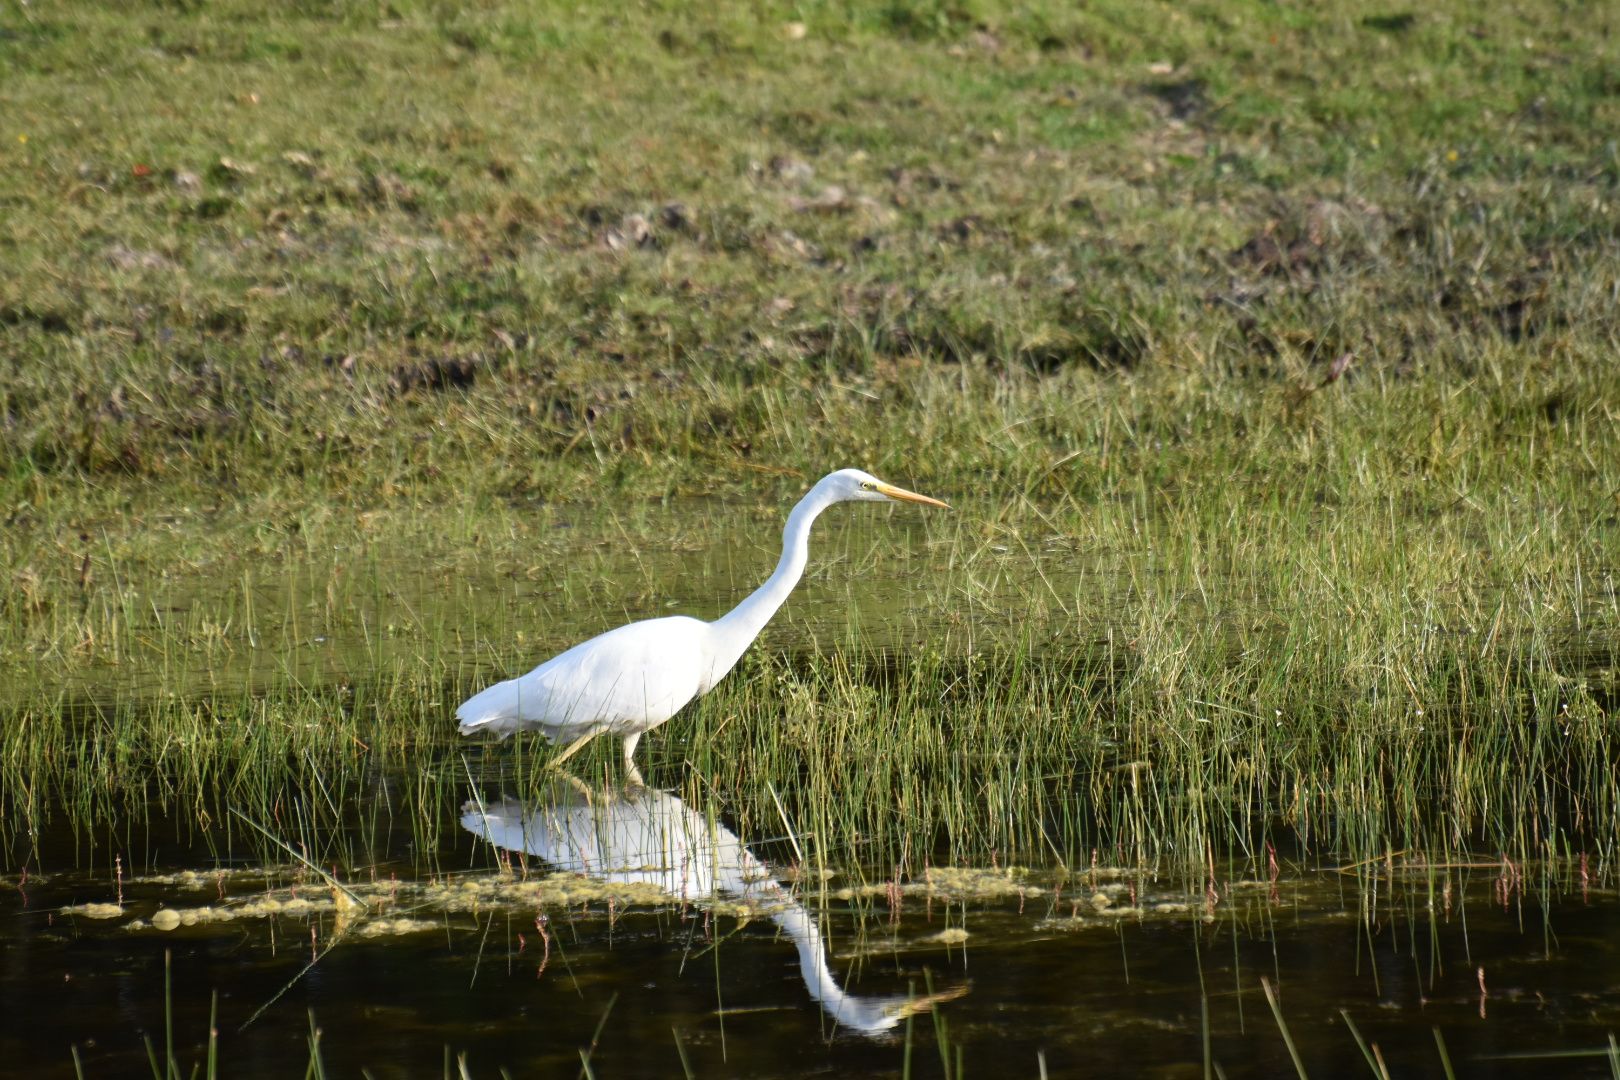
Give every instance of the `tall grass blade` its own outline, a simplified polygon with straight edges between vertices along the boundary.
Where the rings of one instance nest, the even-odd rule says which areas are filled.
[[[678,1029],[672,1026],[671,1031],[684,1076],[688,1080],[695,1080],[695,1076],[686,1051],[680,1037]]]
[[[1208,995],[1201,995],[1201,1024],[1203,1063],[1205,1080],[1212,1080],[1213,1068]]]
[[[321,1029],[317,1025],[313,1009],[308,1011],[309,1031],[308,1041],[309,1059],[305,1075],[308,1080],[325,1080],[326,1076],[320,1046],[322,1035]]]
[[[1381,1062],[1376,1057],[1346,1009],[1341,1008],[1339,1012],[1375,1077],[1379,1080],[1389,1080],[1382,1068]]]
[[[1444,1076],[1449,1080],[1455,1080],[1455,1076],[1441,1031],[1438,1026],[1434,1026],[1432,1029]]]
[[[206,1066],[206,1075],[209,1080],[216,1080],[218,1073],[218,1027],[217,1022],[218,992],[216,988],[211,995],[211,1001]]]
[[[1267,1000],[1283,1038],[1296,1071],[1301,1080],[1308,1080],[1307,1074],[1300,1056],[1284,1019],[1274,990],[1268,978],[1262,976],[1260,980]]]
[[[617,1001],[618,995],[616,991],[612,996],[601,1014],[588,1047],[580,1050],[582,1065],[580,1077],[591,1077],[590,1059],[599,1045],[600,1037]]]

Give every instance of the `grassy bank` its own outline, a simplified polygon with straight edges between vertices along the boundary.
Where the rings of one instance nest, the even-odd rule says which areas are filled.
[[[787,621],[718,696],[650,741],[666,782],[713,785],[745,826],[779,836],[784,811],[822,847],[888,860],[914,842],[973,856],[1015,848],[1082,862],[1099,845],[1129,859],[1260,848],[1279,831],[1343,849],[1483,844],[1556,855],[1613,832],[1617,501],[1617,40],[1608,10],[1447,5],[1408,16],[1357,4],[1319,12],[1247,5],[933,6],[579,10],[543,5],[317,4],[11,9],[0,15],[0,373],[0,547],[5,795],[16,822],[38,823],[59,786],[90,821],[138,794],[265,810],[323,777],[358,794],[377,765],[444,781],[418,789],[424,830],[461,780],[446,716],[464,691],[629,615],[718,612],[769,569],[783,506],[828,468],[855,464],[958,504],[954,517],[823,527],[807,602],[852,604],[854,631]]]

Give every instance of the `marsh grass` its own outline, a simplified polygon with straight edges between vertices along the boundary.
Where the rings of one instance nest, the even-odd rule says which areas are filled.
[[[1605,440],[1572,438],[1534,456],[1478,452],[1463,496],[1398,482],[1399,432],[1387,428],[1328,464],[1298,463],[1297,484],[1233,496],[1235,467],[1212,479],[1124,474],[1110,493],[995,503],[969,495],[950,518],[830,521],[816,536],[816,568],[781,620],[722,687],[647,742],[655,778],[721,795],[746,828],[779,836],[785,812],[836,866],[1020,852],[1082,866],[1091,858],[1173,862],[1195,876],[1212,849],[1254,859],[1268,846],[1355,856],[1416,848],[1443,859],[1476,847],[1525,859],[1590,851],[1607,861],[1617,800],[1612,706],[1617,599],[1604,548],[1613,531],[1591,489],[1565,470],[1573,458],[1613,454]],[[428,832],[465,777],[447,715],[474,686],[627,617],[722,610],[769,570],[781,513],[775,502],[708,504],[693,520],[674,503],[601,518],[546,509],[536,545],[518,510],[491,512],[491,539],[434,538],[431,520],[412,556],[365,545],[332,555],[347,526],[331,521],[309,531],[301,553],[158,570],[134,558],[110,569],[92,604],[12,621],[12,716],[0,749],[10,819],[31,835],[59,803],[79,822],[114,820],[141,807],[203,807],[195,822],[230,839],[230,807],[258,819],[289,795],[328,831],[378,789],[374,776],[403,776],[404,804],[389,809]],[[508,748],[473,748],[476,765],[517,781],[538,776],[545,748],[525,739]],[[1367,402],[1349,437],[1384,414]],[[612,753],[594,750],[581,769],[605,770]]]
[[[248,842],[232,809],[314,851],[354,857],[398,828],[435,840],[468,779],[534,784],[546,754],[532,740],[459,758],[448,715],[471,689],[628,617],[723,610],[769,570],[784,506],[827,468],[855,463],[955,502],[956,514],[819,525],[810,580],[742,668],[711,697],[647,741],[654,780],[719,800],[748,836],[802,830],[806,863],[871,871],[991,857],[1162,865],[1198,882],[1218,858],[1495,854],[1614,862],[1617,597],[1616,280],[1613,13],[1443,5],[1407,21],[1356,3],[1322,11],[1136,4],[630,11],[427,4],[227,5],[0,12],[1,200],[0,555],[0,765],[8,863],[25,863],[55,815],[105,861],[103,841],[151,815],[182,818],[220,852]],[[580,767],[608,776],[605,748]]]

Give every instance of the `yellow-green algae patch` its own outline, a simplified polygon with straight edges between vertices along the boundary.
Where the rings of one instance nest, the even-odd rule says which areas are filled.
[[[258,894],[197,906],[163,906],[147,918],[132,918],[123,928],[132,931],[171,931],[184,927],[247,920],[335,915],[339,929],[367,937],[392,936],[440,927],[442,923],[402,915],[557,909],[595,905],[624,909],[689,904],[745,921],[777,909],[785,901],[769,891],[756,900],[706,895],[678,896],[646,881],[601,881],[567,872],[525,877],[504,873],[456,876],[423,881],[373,881],[328,888],[312,884],[268,889]],[[187,890],[218,886],[212,875],[167,875],[163,883]],[[127,910],[112,904],[87,904],[68,910],[100,918],[114,918]],[[262,871],[253,876],[262,881],[267,875]]]
[[[407,887],[414,902],[449,911],[472,911],[493,908],[530,907],[565,907],[593,903],[612,903],[630,906],[657,906],[676,900],[704,901],[706,896],[675,897],[653,884],[639,881],[601,881],[570,873],[559,873],[536,878],[522,879],[503,874],[420,883]]]
[[[418,881],[390,879],[330,886],[308,881],[231,897],[228,884],[260,883],[285,873],[285,869],[263,868],[205,872],[188,871],[129,880],[129,884],[166,885],[178,891],[217,890],[221,899],[209,905],[177,905],[170,900],[147,918],[133,918],[121,925],[127,931],[164,931],[246,920],[330,917],[337,932],[372,938],[420,932],[447,924],[429,916],[594,907],[620,911],[689,905],[743,922],[770,914],[790,902],[787,889],[761,888],[758,896],[672,894],[655,882],[640,879],[602,880],[570,872],[517,873],[507,869],[492,873],[456,874]],[[1025,899],[1053,895],[1051,888],[1030,883],[1030,870],[1020,867],[935,867],[926,868],[916,881],[854,883],[828,892],[835,899],[894,903],[902,899],[954,902],[1017,900],[1021,910]],[[1156,902],[1136,896],[1120,874],[1088,872],[1092,887],[1056,894],[1061,900],[1047,922],[1055,926],[1097,925],[1131,918],[1200,914],[1200,905],[1180,896]],[[63,910],[89,918],[114,919],[130,913],[114,903],[91,903]],[[956,944],[966,939],[963,930],[947,930],[918,941],[927,944]]]
[[[1129,896],[1129,891],[1126,886],[1116,883],[1110,883],[1099,886],[1089,898],[1089,904],[1095,911],[1102,912],[1114,909],[1119,899]]]
[[[1207,922],[1214,919],[1213,912],[1201,904],[1185,900],[1152,900],[1144,898],[1134,903],[1129,901],[1128,893],[1121,887],[1105,886],[1089,896],[1074,898],[1069,914],[1056,914],[1040,921],[1039,925],[1044,929],[1073,930],[1112,925],[1127,919],[1182,918],[1193,916]]]
[[[359,926],[355,931],[359,936],[370,938],[389,936],[398,936],[431,930],[439,929],[442,924],[430,920],[407,918],[384,919],[367,922]]]
[[[143,875],[126,879],[126,884],[138,886],[168,886],[187,890],[220,889],[229,884],[246,879],[261,881],[272,875],[289,873],[285,868],[230,868],[203,871],[192,869],[182,870],[170,873]]]
[[[1040,896],[1043,890],[1022,881],[1028,872],[1020,868],[929,867],[924,874],[923,890],[931,895],[942,896],[957,900],[977,900],[1013,896]]]
[[[896,884],[892,882],[872,882],[844,886],[830,892],[834,898],[845,901],[861,899],[891,899],[895,897],[930,897],[956,901],[991,900],[1009,897],[1029,898],[1043,895],[1045,890],[1026,881],[1028,871],[1022,868],[929,867],[924,871],[922,880]]]
[[[896,888],[890,883],[868,883],[860,885],[844,886],[832,891],[830,895],[835,899],[842,901],[849,901],[857,899],[871,899],[886,898],[894,894]],[[902,886],[899,891],[903,895],[908,887]]]

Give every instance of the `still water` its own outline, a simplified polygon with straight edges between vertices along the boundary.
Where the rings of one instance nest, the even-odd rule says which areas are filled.
[[[155,822],[139,841],[139,864],[75,871],[71,854],[0,882],[0,1058],[15,1075],[72,1075],[75,1051],[87,1076],[150,1075],[146,1039],[161,1062],[169,1044],[182,1075],[206,1060],[211,1008],[217,1008],[218,1058],[228,1076],[300,1075],[316,1050],[328,1075],[466,1075],[725,1076],[907,1075],[1206,1076],[1293,1075],[1283,1024],[1308,1075],[1395,1075],[1444,1075],[1436,1031],[1458,1076],[1611,1075],[1608,1034],[1620,1030],[1620,902],[1579,866],[1430,865],[1409,854],[1354,868],[1268,857],[1263,865],[1215,863],[1209,880],[1191,886],[1101,864],[1060,872],[1039,863],[817,874],[795,868],[793,837],[738,837],[720,808],[651,787],[598,787],[561,777],[524,802],[474,784],[436,852],[422,852],[403,834],[390,855],[331,879],[295,859],[269,866],[206,855]]]
[[[1319,848],[1209,859],[1204,873],[1112,864],[1107,853],[1059,867],[1052,851],[1004,852],[963,865],[952,851],[912,851],[902,867],[810,859],[791,829],[748,834],[709,778],[653,768],[650,788],[571,780],[513,783],[499,764],[510,748],[455,744],[368,769],[365,791],[331,794],[315,768],[261,826],[185,805],[90,806],[8,829],[0,893],[0,1073],[115,1077],[206,1074],[211,1026],[223,1075],[398,1076],[1225,1076],[1456,1075],[1471,1076],[1620,1076],[1620,916],[1610,838],[1553,863],[1508,862],[1492,851],[1432,862],[1415,850],[1352,865]],[[0,701],[138,703],[169,695],[260,695],[424,670],[423,685],[451,688],[518,671],[587,633],[648,614],[718,614],[769,573],[780,523],[702,505],[670,533],[666,514],[585,530],[558,516],[543,522],[544,545],[447,542],[412,552],[311,546],[268,568],[248,559],[173,573],[128,569],[117,604],[75,616],[97,633],[87,661],[78,623],[52,618],[0,643]],[[1131,577],[1062,536],[934,535],[927,523],[899,518],[822,529],[814,569],[758,647],[778,654],[850,641],[876,653],[923,639],[957,648],[1081,646],[1130,626],[1140,590],[1159,570],[1147,551]],[[1255,591],[1236,581],[1210,620],[1265,617],[1242,606]],[[330,804],[312,827],[294,802]]]

